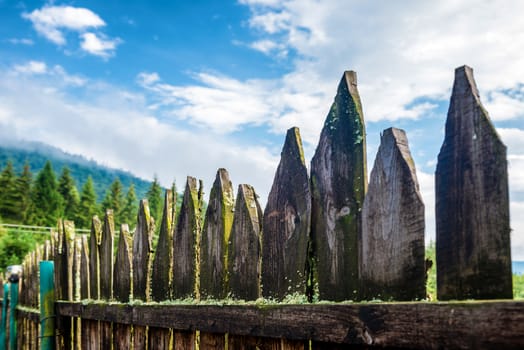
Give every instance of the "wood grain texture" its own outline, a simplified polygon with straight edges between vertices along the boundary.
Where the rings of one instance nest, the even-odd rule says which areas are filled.
[[[113,285],[114,254],[114,221],[113,210],[107,208],[105,215],[101,238],[100,249],[100,299],[108,300],[112,299]]]
[[[133,276],[132,267],[132,238],[129,231],[129,226],[126,224],[121,224],[120,229],[120,235],[117,250],[114,268],[114,275],[113,296],[115,300],[122,302],[128,302],[132,293],[132,280]]]
[[[458,299],[479,299],[512,298],[512,289],[508,181],[506,154],[506,148],[499,138],[487,112],[481,104],[471,68],[465,66],[455,69],[455,79],[446,124],[445,138],[439,154],[435,178],[436,182],[436,249],[437,271],[437,296],[439,300]]]
[[[164,200],[164,206],[162,219],[159,236],[154,258],[152,270],[152,281],[151,290],[152,300],[157,301],[162,301],[170,299],[171,295],[171,288],[173,272],[173,239],[176,211],[176,201],[177,194],[170,190],[166,190]]]
[[[90,319],[100,319],[122,323],[171,328],[181,331],[192,331],[196,329],[212,333],[227,333],[240,336],[264,337],[293,340],[309,340],[335,344],[370,345],[381,347],[436,349],[466,348],[475,349],[520,349],[524,347],[524,303],[509,301],[419,303],[386,303],[294,305],[255,306],[163,305],[142,305],[130,306],[89,304],[62,302],[57,302],[57,312],[64,316],[75,316]]]
[[[195,343],[196,345],[195,338],[195,333],[193,332],[176,332],[176,330],[173,334],[173,349],[176,350],[193,350],[196,348]]]
[[[282,300],[286,295],[294,293],[305,294],[309,275],[309,261],[308,256],[311,210],[311,197],[308,174],[298,128],[292,128],[287,131],[285,143],[281,153],[281,157],[269,195],[263,219],[262,262],[262,292],[264,297]]]
[[[126,324],[122,324],[114,323],[113,340],[113,349],[117,350],[132,349],[131,345],[132,343],[132,326]]]
[[[150,301],[151,295],[151,282],[150,277],[152,265],[152,258],[153,250],[152,241],[155,228],[154,220],[150,215],[149,207],[147,199],[142,199],[140,202],[137,220],[137,226],[133,236],[132,259],[133,264],[132,268],[133,278],[133,298],[145,301]]]
[[[100,249],[102,234],[102,223],[99,219],[97,215],[92,218],[91,228],[91,232],[89,238],[89,261],[90,283],[90,295],[92,299],[100,299]]]
[[[173,256],[173,297],[176,299],[181,299],[189,297],[197,297],[197,289],[198,246],[200,237],[201,225],[202,185],[200,182],[200,188],[197,187],[197,179],[189,176],[188,175],[178,221],[173,240],[174,249]]]
[[[226,336],[224,334],[210,333],[201,333],[200,336],[199,349],[202,350],[221,350],[225,349],[226,340]]]
[[[238,188],[234,217],[230,239],[230,244],[228,260],[229,282],[230,294],[234,299],[255,300],[261,296],[261,288],[260,284],[261,266],[262,222],[263,215],[254,189],[251,185],[241,184]]]
[[[370,181],[362,211],[362,237],[360,241],[360,259],[361,297],[366,299],[397,300],[412,300],[426,298],[426,284],[424,233],[425,229],[424,214],[424,206],[420,192],[414,163],[409,150],[408,141],[404,130],[390,128],[383,131],[380,145],[370,177]]]
[[[87,235],[81,235],[81,244],[80,248],[81,250],[80,255],[81,253],[80,262],[80,280],[81,278],[80,295],[81,299],[91,299],[90,292],[90,285],[91,281],[90,274],[89,249],[89,243]]]
[[[343,76],[338,87],[337,94],[324,124],[318,145],[311,163],[312,216],[311,223],[314,246],[316,277],[320,299],[337,301],[358,298],[358,238],[361,233],[361,212],[367,185],[366,156],[366,136],[360,98],[357,88],[356,72],[346,71]]]
[[[227,281],[228,273],[227,268],[228,246],[233,221],[234,209],[234,199],[233,187],[226,169],[218,169],[211,191],[209,201],[206,212],[200,248],[200,292],[201,298],[224,299],[227,295]]]
[[[149,350],[158,350],[171,349],[172,340],[173,334],[172,330],[168,328],[149,327],[149,331],[148,346]]]

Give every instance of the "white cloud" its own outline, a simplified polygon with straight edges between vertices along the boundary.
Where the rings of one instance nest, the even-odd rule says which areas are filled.
[[[8,39],[8,42],[15,45],[25,45],[30,46],[34,45],[34,44],[33,40],[26,38],[10,38],[12,39]]]
[[[13,68],[14,72],[18,73],[27,74],[43,74],[47,72],[47,66],[45,62],[37,61],[30,61],[24,64],[16,65]]]
[[[41,35],[56,45],[63,46],[67,44],[66,36],[66,32],[70,31],[78,33],[81,43],[81,49],[86,52],[93,55],[105,58],[112,56],[117,45],[121,43],[121,39],[117,38],[112,39],[107,37],[103,34],[93,32],[93,30],[106,26],[102,18],[92,11],[86,8],[67,6],[45,6],[30,13],[23,13],[21,16],[31,21],[35,30]]]
[[[29,13],[24,13],[22,16],[32,22],[36,31],[57,45],[64,45],[66,40],[61,29],[67,29],[75,31],[82,31],[91,28],[96,28],[105,26],[105,22],[96,14],[90,10],[85,8],[79,8],[68,6],[45,6],[41,9],[37,9]]]
[[[112,55],[116,47],[121,41],[120,39],[106,39],[102,37],[98,36],[94,33],[89,32],[81,34],[82,41],[81,44],[81,48],[85,51],[91,54],[102,57],[106,58]]]
[[[68,74],[61,65],[56,65],[50,68],[45,62],[39,61],[28,61],[24,63],[15,65],[10,70],[5,72],[6,76],[16,77],[25,76],[29,77],[34,76],[39,76],[45,79],[48,78],[54,79],[56,86],[66,87],[69,86],[83,86],[87,81],[85,78],[75,75]],[[53,89],[50,85],[47,89]]]
[[[175,178],[179,188],[183,187],[187,175],[203,178],[208,195],[217,169],[221,167],[228,169],[235,187],[242,182],[252,184],[264,203],[279,159],[265,148],[255,143],[250,145],[238,144],[226,137],[206,129],[188,131],[162,122],[149,113],[144,96],[98,81],[90,81],[80,87],[85,100],[78,100],[68,92],[68,86],[58,73],[37,77],[29,75],[22,78],[0,70],[0,134],[25,139],[29,134],[32,140],[44,142],[74,153],[80,154],[111,166],[131,170],[140,177],[152,178],[153,174],[158,174],[160,180],[167,187]],[[55,67],[48,72],[57,72]],[[64,74],[69,74],[61,68]]]
[[[141,85],[145,86],[149,86],[155,83],[160,81],[160,79],[159,75],[155,72],[151,73],[143,72],[138,74],[137,78],[137,82]]]
[[[491,91],[488,95],[485,106],[489,112],[491,119],[498,121],[502,121],[516,119],[524,119],[524,94],[520,93],[511,95],[510,92],[496,91]]]
[[[278,44],[274,41],[266,39],[267,40],[262,40],[254,42],[250,45],[250,47],[265,54],[268,54],[276,50],[278,50],[282,49],[282,46]]]

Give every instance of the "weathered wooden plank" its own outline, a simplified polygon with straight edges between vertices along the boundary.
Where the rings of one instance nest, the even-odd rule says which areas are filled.
[[[370,182],[362,210],[362,237],[360,241],[360,260],[361,297],[366,299],[399,300],[409,300],[424,299],[426,295],[426,283],[424,233],[425,228],[424,215],[424,204],[419,189],[415,166],[410,151],[405,131],[395,128],[385,129],[381,137],[381,142],[370,177]]]
[[[201,333],[200,336],[199,349],[202,350],[210,350],[214,349],[221,350],[225,349],[226,339],[226,335],[224,334],[212,333]]]
[[[346,71],[341,79],[336,96],[322,130],[318,145],[311,163],[312,219],[311,223],[314,245],[316,277],[320,299],[337,301],[358,298],[358,238],[361,233],[361,210],[367,186],[366,159],[366,136],[360,98],[358,94],[356,72]]]
[[[132,343],[132,325],[116,323],[114,325],[113,345],[113,349],[117,350],[118,349],[132,349],[131,345]]]
[[[91,299],[90,290],[90,271],[89,266],[90,268],[89,257],[89,244],[87,235],[81,235],[81,265],[80,270],[81,286],[80,295],[81,299]]]
[[[82,252],[82,236],[76,236],[74,242],[73,280],[74,282],[73,286],[74,288],[73,293],[73,297],[74,301],[81,301],[81,274]],[[82,350],[82,333],[81,318],[73,318],[72,322],[73,328],[73,349]]]
[[[115,277],[113,295],[116,300],[123,302],[128,302],[132,292],[132,278],[133,274],[132,269],[132,238],[127,224],[122,224],[120,227],[120,233],[115,264],[114,279]],[[131,326],[115,323],[114,326],[113,349],[131,349],[132,331]]]
[[[107,209],[105,214],[99,250],[100,254],[100,288],[100,299],[111,300],[113,296],[114,248],[114,218],[112,209]],[[100,346],[104,349],[110,349],[111,345],[113,342],[113,324],[109,322],[100,322]]]
[[[228,349],[233,350],[248,350],[246,349],[259,350],[304,350],[304,341],[292,341],[283,339],[263,338],[259,337],[241,336],[231,336],[228,346]]]
[[[177,299],[181,299],[189,297],[198,297],[197,275],[198,263],[198,249],[201,227],[201,218],[202,194],[203,188],[201,180],[197,190],[197,180],[188,175],[178,221],[175,232],[173,242],[174,247],[173,276],[173,297]]]
[[[234,209],[234,199],[233,187],[226,169],[220,168],[217,172],[215,180],[212,187],[206,213],[200,248],[200,294],[202,298],[222,299],[227,296],[227,266],[228,244],[233,221]]]
[[[309,271],[309,258],[308,254],[311,212],[311,197],[308,174],[298,128],[292,128],[287,131],[285,143],[282,150],[280,162],[278,166],[265,210],[263,222],[262,263],[262,292],[264,296],[281,300],[287,295],[293,293],[306,294]]]
[[[512,298],[512,286],[509,211],[508,180],[506,154],[506,147],[501,141],[486,111],[481,103],[471,67],[463,66],[455,69],[455,79],[446,124],[445,138],[439,154],[435,178],[436,182],[436,249],[437,271],[437,296],[439,300],[460,299],[479,299]]]
[[[132,293],[132,238],[130,234],[128,224],[122,224],[120,228],[120,235],[114,269],[114,278],[113,295],[116,300],[122,302],[128,302]]]
[[[176,213],[176,200],[177,194],[170,190],[166,190],[164,200],[164,207],[159,236],[154,258],[152,272],[152,278],[151,293],[153,301],[161,301],[168,300],[171,296],[171,281],[173,274],[173,238]]]
[[[260,277],[261,271],[262,220],[263,216],[254,188],[250,185],[242,184],[238,188],[237,197],[235,207],[235,212],[230,239],[230,245],[228,257],[229,285],[231,297],[238,299],[251,300],[257,300],[261,295]]]
[[[89,287],[90,293],[90,298],[97,300],[100,299],[100,246],[102,242],[102,223],[98,217],[99,216],[93,216],[91,223],[91,230],[89,238],[89,269],[90,283]],[[89,320],[82,320],[84,331],[88,341],[86,348],[90,350],[101,349],[101,333],[100,322]]]
[[[228,281],[227,261],[228,253],[228,244],[233,220],[234,210],[234,199],[233,187],[226,169],[221,168],[217,171],[215,180],[212,187],[206,212],[200,247],[200,298],[223,299],[227,297],[228,289],[227,285]],[[203,350],[206,349],[225,349],[225,335],[221,334],[213,334],[201,332],[200,337],[199,348]]]
[[[114,248],[114,224],[113,209],[107,209],[105,215],[101,238],[99,252],[100,250],[100,298],[108,300],[112,299],[113,285]]]
[[[229,305],[212,306],[208,305],[138,305],[132,306],[71,303],[57,302],[57,313],[66,316],[79,316],[90,319],[97,318],[107,321],[118,320],[122,323],[130,323],[190,331],[196,329],[212,333],[226,333],[244,336],[279,338],[291,340],[304,340],[311,339],[316,342],[323,342],[341,344],[367,344],[382,347],[429,349],[465,348],[478,349],[520,349],[524,347],[524,302],[504,301],[483,301],[485,302],[415,303],[411,302],[387,303],[332,304],[239,306]]]
[[[133,238],[132,254],[133,292],[133,298],[136,299],[146,301],[150,301],[151,286],[150,278],[152,263],[152,252],[153,254],[152,240],[155,227],[154,226],[154,219],[151,218],[147,199],[142,199],[139,206],[139,210],[137,218],[137,226]]]
[[[193,332],[174,332],[173,337],[173,349],[176,350],[194,350],[195,348],[195,333]]]
[[[67,300],[72,301],[74,289],[73,282],[74,238],[75,240],[74,222],[65,220],[66,221],[59,220],[58,225],[58,237],[57,252],[55,255],[55,289],[58,300]],[[72,319],[67,317],[57,317],[57,327],[60,331],[61,339],[57,339],[57,344],[59,348],[65,348],[69,349],[73,348],[73,336],[74,336]]]
[[[132,336],[133,342],[133,349],[138,350],[146,350],[147,348],[147,344],[148,330],[146,326],[138,326],[134,325],[133,328]]]
[[[100,248],[102,237],[102,223],[97,216],[92,217],[91,232],[89,238],[89,258],[90,290],[90,294],[91,298],[96,299],[100,299]]]
[[[172,339],[173,335],[173,331],[169,328],[165,328],[149,327],[148,346],[149,350],[160,350],[171,349]]]

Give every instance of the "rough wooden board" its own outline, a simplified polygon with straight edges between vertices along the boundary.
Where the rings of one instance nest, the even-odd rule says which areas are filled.
[[[100,349],[99,326],[99,322],[91,320],[83,319],[82,322],[82,349],[92,350],[96,349]]]
[[[262,294],[266,297],[282,300],[286,295],[294,293],[306,294],[307,281],[309,276],[309,261],[308,252],[311,214],[311,197],[308,174],[303,153],[302,144],[298,128],[292,128],[288,130],[281,155],[281,159],[277,169],[264,213],[263,226],[262,259]]]
[[[173,272],[173,242],[174,226],[176,214],[176,194],[171,190],[166,190],[165,194],[163,216],[157,245],[154,258],[152,272],[152,300],[159,301],[168,300],[171,296],[171,287]]]
[[[111,349],[111,347],[113,343],[113,323],[109,322],[100,322],[101,336],[101,349]]]
[[[200,248],[200,294],[202,298],[224,299],[227,295],[227,279],[228,275],[227,268],[228,244],[233,221],[234,209],[234,199],[233,187],[226,169],[220,168],[217,172],[216,177],[211,190],[209,201],[206,212]]]
[[[89,244],[87,235],[81,235],[81,259],[80,264],[81,262],[80,272],[81,284],[80,295],[81,299],[91,299],[90,292],[90,285],[91,281],[90,276],[90,271],[89,266],[90,268],[89,257]]]
[[[211,350],[215,349],[217,350],[221,350],[225,349],[225,340],[226,336],[224,334],[208,333],[201,333],[200,336],[199,350]]]
[[[198,245],[200,236],[201,224],[202,186],[200,183],[200,189],[197,188],[197,181],[195,178],[188,176],[179,217],[173,240],[174,249],[173,258],[173,297],[177,299],[181,299],[189,297],[196,297],[198,289],[197,287]]]
[[[473,70],[466,66],[455,69],[455,78],[447,120],[445,138],[439,154],[435,178],[436,182],[436,249],[437,271],[437,296],[438,300],[512,298],[512,290],[508,184],[506,150],[480,101],[478,92],[473,76]]]
[[[424,215],[424,206],[420,192],[414,163],[409,150],[408,142],[405,132],[399,129],[391,128],[384,130],[370,178],[370,182],[362,210],[362,237],[360,241],[360,260],[361,297],[366,299],[397,300],[418,300],[426,298],[426,284],[424,233],[425,228]]]
[[[100,298],[108,300],[112,299],[113,285],[114,252],[114,223],[113,210],[107,209],[105,215],[102,233],[100,247]]]
[[[346,71],[340,82],[335,100],[327,117],[311,165],[312,216],[311,223],[315,257],[315,273],[320,299],[337,301],[358,298],[358,238],[361,233],[361,210],[367,186],[365,129],[360,99],[357,88],[356,72]]]
[[[193,332],[175,332],[177,331],[173,332],[173,349],[176,350],[194,350],[195,348],[195,333]]]
[[[228,259],[229,282],[230,294],[234,299],[255,300],[260,297],[261,293],[260,280],[261,269],[262,211],[258,202],[256,193],[253,187],[249,185],[241,184],[238,188],[234,217],[230,239],[230,245]]]
[[[171,329],[165,328],[150,327],[149,330],[148,346],[149,350],[158,350],[171,349],[172,339],[173,333]]]
[[[133,326],[133,331],[132,335],[133,341],[133,349],[138,350],[143,350],[147,349],[148,332],[148,328],[145,326]]]
[[[120,349],[131,349],[132,337],[132,326],[130,325],[120,324],[114,324],[113,343],[113,349],[117,350]]]
[[[91,232],[89,238],[89,255],[90,291],[90,295],[92,299],[100,299],[100,247],[102,235],[102,224],[98,217],[94,216],[92,220],[91,228]]]
[[[151,292],[150,277],[152,265],[152,255],[153,251],[152,242],[154,230],[154,221],[150,215],[147,198],[140,201],[137,225],[133,238],[132,259],[133,265],[132,269],[133,277],[133,298],[138,300],[149,301],[151,297],[150,294]]]
[[[132,293],[132,253],[131,249],[132,243],[132,238],[130,234],[128,224],[122,224],[120,228],[120,234],[114,269],[114,276],[113,295],[116,300],[122,302],[128,302]]]
[[[502,301],[494,302],[412,303],[382,303],[323,305],[237,306],[181,305],[140,305],[134,306],[108,305],[57,302],[57,312],[61,315],[137,324],[191,331],[196,329],[205,332],[302,340],[310,339],[314,341],[343,344],[370,344],[383,347],[403,347],[423,349],[463,348],[480,349],[492,349],[496,348],[517,349],[524,347],[524,302]]]

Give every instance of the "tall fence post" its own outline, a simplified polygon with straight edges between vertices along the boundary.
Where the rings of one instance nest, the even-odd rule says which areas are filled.
[[[41,340],[41,350],[50,350],[55,348],[55,319],[54,304],[55,300],[54,279],[54,261],[41,261],[39,266],[40,268],[40,316],[41,330],[40,334]]]
[[[16,277],[10,278],[10,304],[9,337],[9,350],[17,350],[17,334],[16,313],[16,309],[18,302],[18,276]]]
[[[8,299],[9,287],[8,283],[4,283],[4,289],[2,307],[2,318],[0,324],[0,347],[1,349],[5,349],[6,345],[6,331],[7,321],[6,323],[8,304]]]

